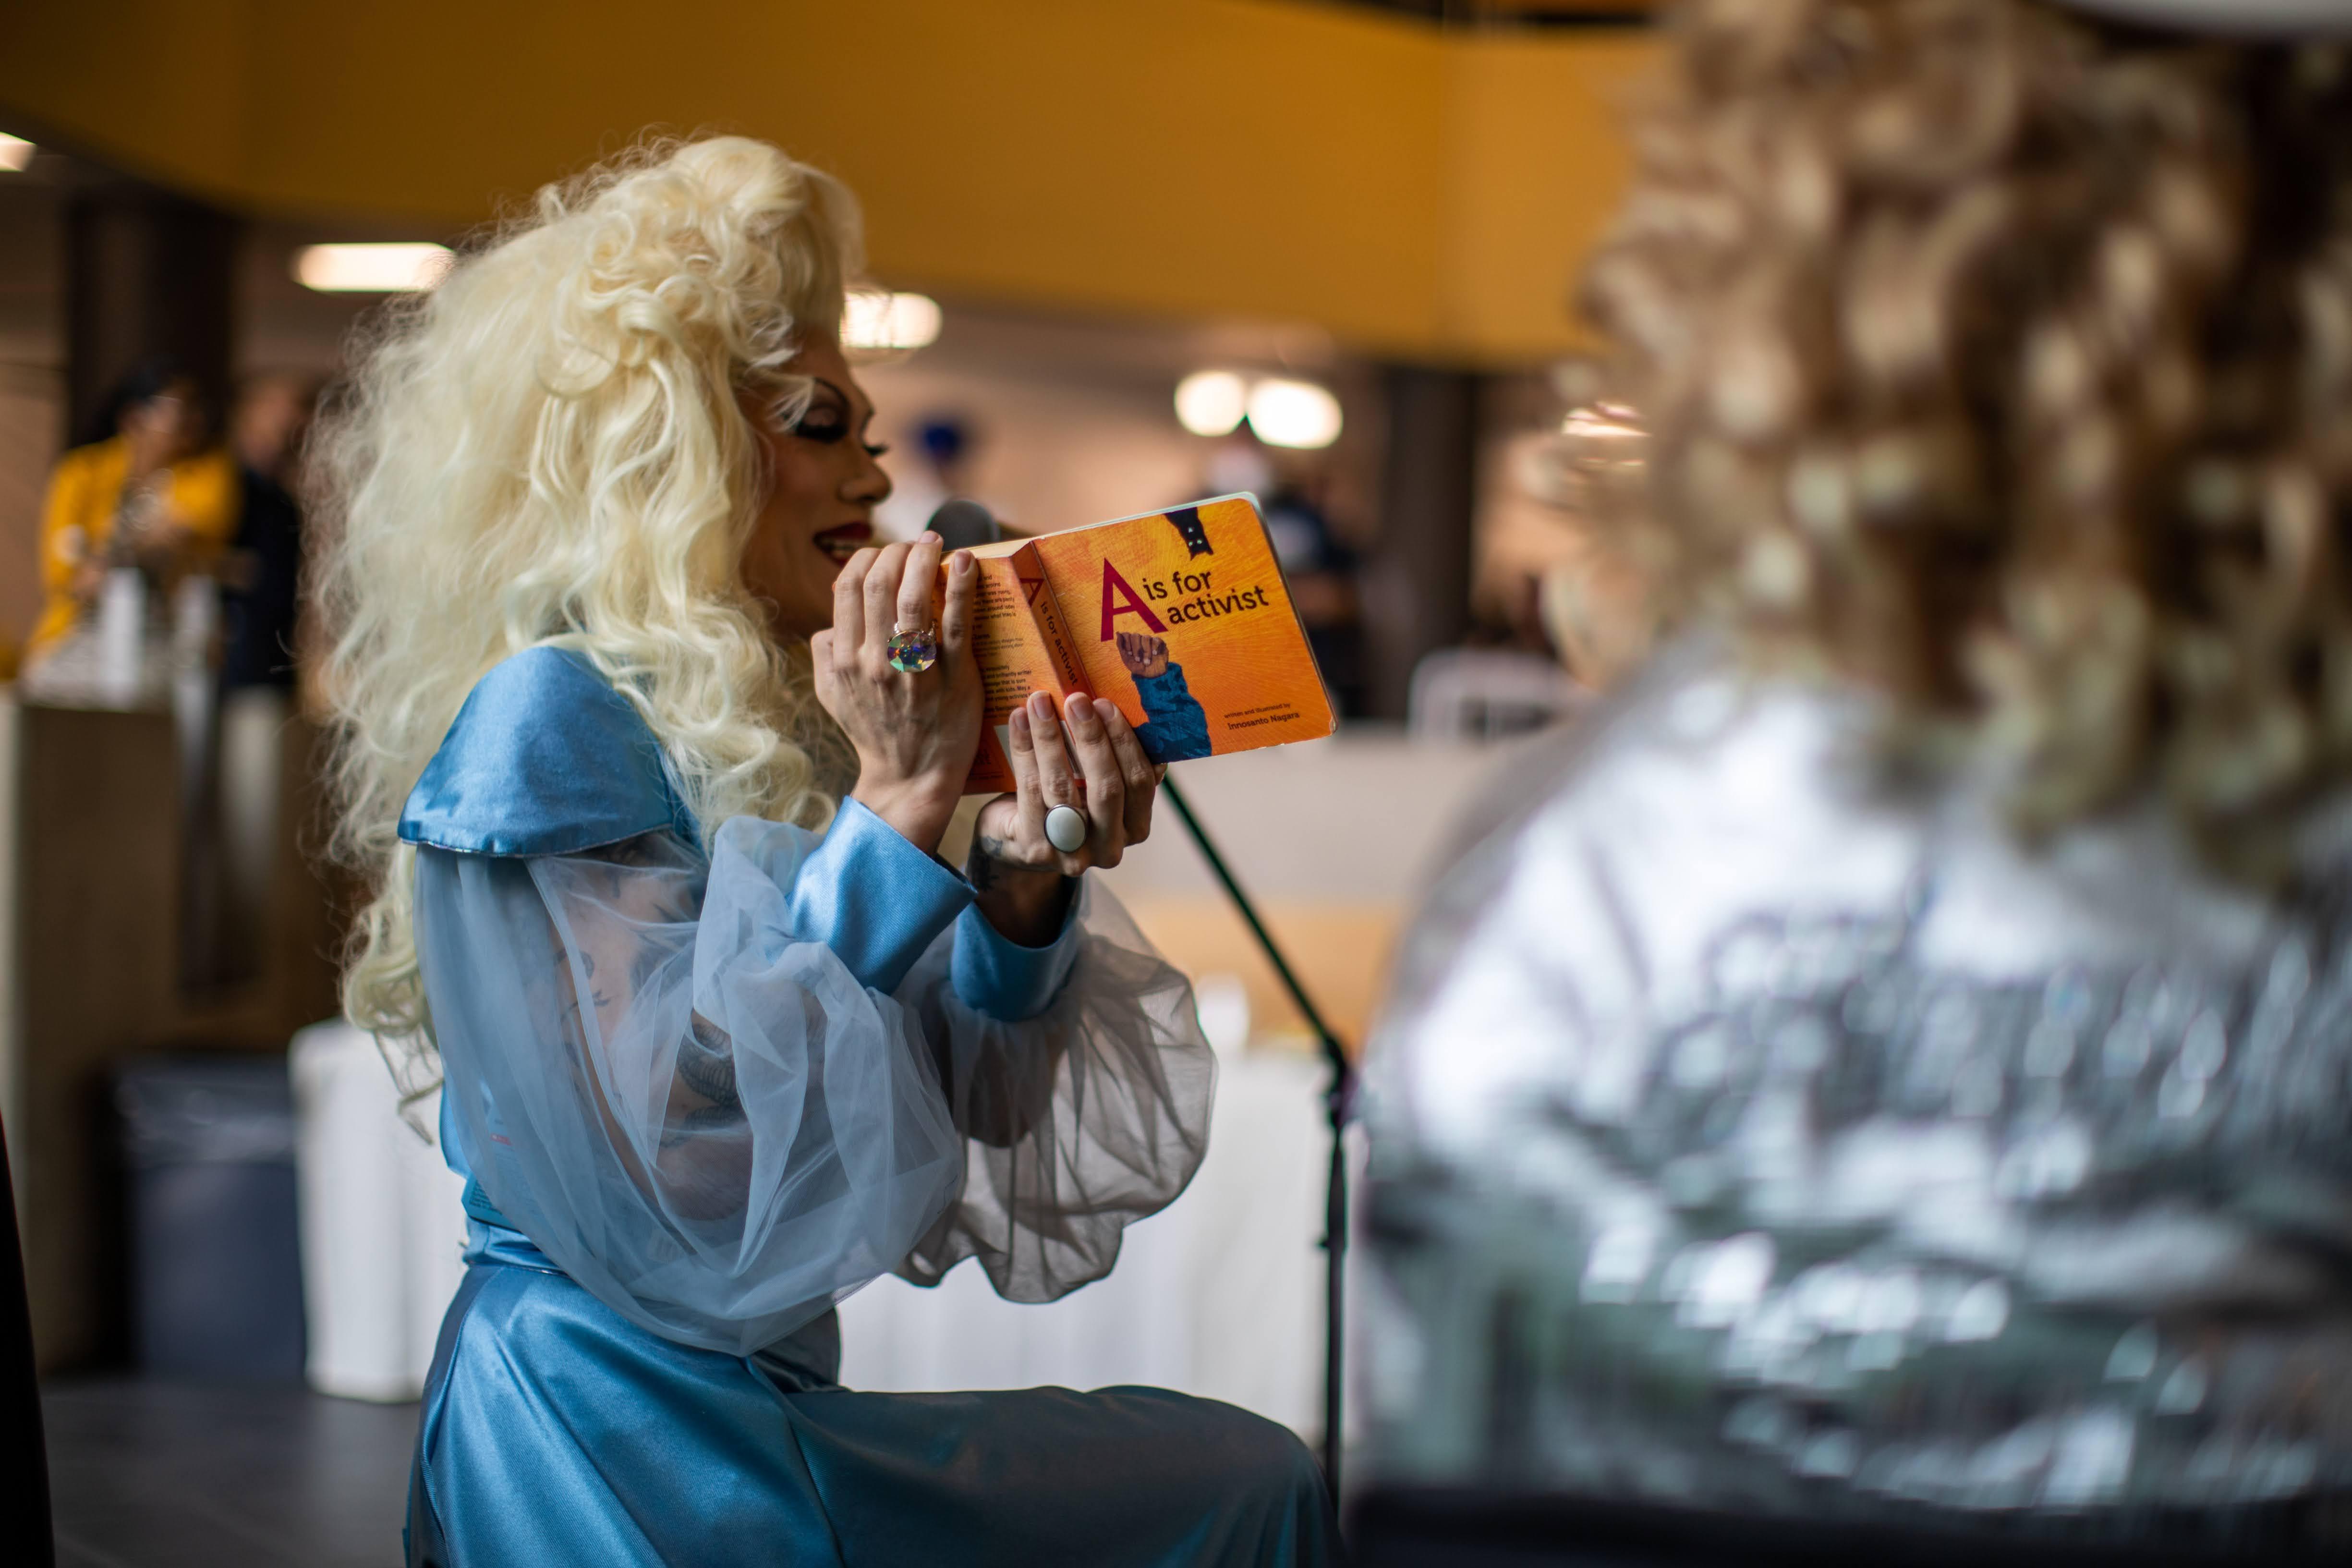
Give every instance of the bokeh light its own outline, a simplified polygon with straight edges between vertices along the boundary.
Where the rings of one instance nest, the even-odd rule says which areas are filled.
[[[1241,376],[1225,371],[1202,371],[1184,377],[1175,391],[1175,406],[1179,420],[1186,430],[1197,436],[1214,437],[1228,434],[1239,425],[1246,411],[1248,388]]]
[[[306,287],[318,291],[394,293],[421,291],[436,287],[447,268],[452,254],[447,247],[428,243],[350,243],[311,245],[297,253],[292,276]]]
[[[1328,390],[1311,383],[1282,379],[1271,379],[1258,383],[1249,393],[1246,416],[1255,435],[1269,445],[1299,449],[1314,449],[1329,446],[1340,433],[1343,422],[1339,403]]]

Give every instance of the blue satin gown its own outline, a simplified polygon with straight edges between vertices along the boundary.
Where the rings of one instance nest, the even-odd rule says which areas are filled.
[[[445,1322],[424,1403],[405,1541],[411,1564],[1317,1563],[1338,1555],[1328,1502],[1312,1458],[1287,1430],[1234,1407],[1147,1387],[870,1395],[840,1389],[835,1301],[886,1270],[927,1283],[970,1258],[1010,1300],[1046,1300],[1108,1271],[1124,1226],[1172,1200],[1199,1163],[1213,1070],[1183,986],[1100,889],[1083,888],[1052,946],[1017,947],[980,918],[969,886],[850,800],[825,834],[737,818],[703,841],[648,727],[583,656],[542,646],[500,664],[477,688],[408,802],[400,832],[415,847],[418,946],[444,1072],[443,1145],[467,1183],[469,1270]]]

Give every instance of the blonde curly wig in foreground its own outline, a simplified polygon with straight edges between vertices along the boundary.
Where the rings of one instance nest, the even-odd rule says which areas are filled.
[[[760,500],[759,443],[736,394],[794,417],[809,389],[780,373],[803,335],[837,332],[846,282],[858,264],[859,218],[849,193],[829,177],[750,139],[718,138],[646,148],[539,195],[534,212],[458,260],[441,284],[385,321],[316,446],[329,532],[319,592],[335,641],[325,681],[337,725],[338,856],[365,877],[372,897],[355,931],[342,986],[347,1016],[383,1038],[404,1090],[422,1091],[438,1078],[412,931],[413,856],[395,840],[402,803],[476,681],[495,663],[537,644],[584,653],[645,714],[705,826],[742,813],[820,824],[829,813],[825,726],[808,688],[805,659],[774,646],[742,586],[738,563]]]
[[[1697,0],[1678,13],[1671,77],[1638,124],[1636,187],[1584,284],[1587,308],[1619,343],[1618,392],[1643,411],[1654,442],[1639,542],[1671,610],[1726,616],[1767,661],[1865,679],[1892,691],[1923,732],[1968,733],[2016,768],[2015,812],[2028,829],[2053,826],[2158,786],[2207,849],[2247,875],[2277,873],[2286,809],[2352,776],[2352,585],[2344,554],[2352,500],[2352,73],[2342,47],[2210,43],[2092,25],[2031,0]]]

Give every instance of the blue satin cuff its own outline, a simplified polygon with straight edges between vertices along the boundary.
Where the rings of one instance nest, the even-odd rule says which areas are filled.
[[[970,886],[853,798],[844,798],[824,839],[800,867],[787,900],[793,931],[803,938],[825,942],[865,986],[887,993],[895,991],[917,959],[974,900]]]
[[[977,907],[967,909],[958,921],[951,967],[952,984],[959,998],[980,1013],[1003,1021],[1016,1022],[1035,1016],[1051,1005],[1067,980],[1079,949],[1077,913],[1085,893],[1082,886],[1070,896],[1060,932],[1050,945],[1034,948],[1018,944],[998,931]]]

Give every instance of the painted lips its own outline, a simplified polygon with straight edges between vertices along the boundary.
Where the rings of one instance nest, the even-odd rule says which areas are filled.
[[[869,544],[874,537],[870,523],[858,522],[840,526],[821,531],[813,536],[813,544],[837,565],[845,563],[860,549]]]

